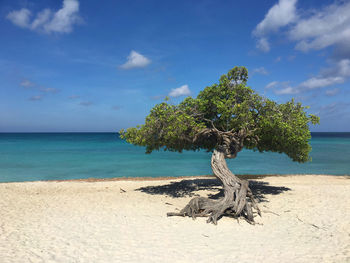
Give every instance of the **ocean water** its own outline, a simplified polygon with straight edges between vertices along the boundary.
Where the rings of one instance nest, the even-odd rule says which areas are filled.
[[[55,180],[89,178],[136,177],[186,176],[211,174],[210,159],[210,154],[204,151],[177,153],[160,151],[149,154],[144,154],[144,148],[131,145],[119,139],[118,134],[114,133],[0,133],[0,182],[30,181],[41,180]],[[245,150],[239,153],[236,159],[228,160],[229,167],[235,174],[317,174],[350,175],[350,133],[313,133],[311,141],[312,149],[311,155],[312,162],[301,164],[293,162],[285,154],[271,153],[262,153]]]

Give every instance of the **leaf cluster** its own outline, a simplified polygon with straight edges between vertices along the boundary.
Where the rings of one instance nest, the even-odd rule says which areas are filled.
[[[214,84],[203,89],[196,98],[187,97],[177,105],[172,105],[166,101],[155,106],[147,117],[143,125],[121,131],[120,136],[128,142],[136,145],[145,146],[147,153],[161,149],[180,152],[184,150],[196,150],[203,149],[211,151],[220,147],[225,147],[231,151],[234,157],[242,147],[262,152],[269,151],[284,153],[295,161],[302,162],[308,161],[311,148],[309,144],[310,137],[309,124],[317,124],[319,120],[318,116],[306,114],[306,108],[292,100],[286,103],[280,104],[259,95],[246,84],[248,77],[248,70],[244,67],[235,67],[221,77],[218,84]]]

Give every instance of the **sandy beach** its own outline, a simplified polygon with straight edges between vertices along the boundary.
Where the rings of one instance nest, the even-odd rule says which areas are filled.
[[[257,177],[250,180],[251,188],[260,202],[260,207],[263,213],[261,218],[256,218],[257,225],[251,225],[244,221],[223,217],[216,226],[205,222],[205,218],[192,219],[179,217],[167,217],[165,213],[180,210],[194,195],[217,197],[220,193],[220,183],[211,177],[181,178],[177,179],[80,181],[8,183],[0,183],[0,258],[2,263],[11,262],[350,262],[350,176],[295,175],[293,176],[279,176]]]

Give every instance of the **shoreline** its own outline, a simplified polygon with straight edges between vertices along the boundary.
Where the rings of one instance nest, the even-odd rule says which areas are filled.
[[[188,176],[171,176],[165,177],[167,176],[157,177],[128,177],[94,178],[90,178],[70,179],[66,179],[58,180],[54,179],[50,180],[44,180],[22,181],[0,182],[0,184],[24,183],[45,182],[97,182],[120,181],[162,181],[167,180],[186,179],[205,178],[209,178],[216,179],[215,175],[192,175]],[[246,174],[234,174],[241,179],[250,180],[260,179],[270,177],[278,177],[301,176],[320,176],[343,177],[349,177],[350,180],[350,174],[339,175],[323,174],[264,174],[258,175],[252,174],[254,175]]]
[[[272,263],[287,262],[350,262],[350,208],[348,204],[350,197],[350,176],[304,175],[263,176],[250,181],[252,190],[262,212],[262,217],[255,217],[256,225],[251,225],[241,219],[237,220],[225,216],[218,221],[218,225],[206,224],[206,218],[167,217],[166,213],[180,210],[196,195],[215,198],[221,195],[221,185],[214,177],[202,176],[179,178],[143,180],[108,180],[86,181],[77,180],[61,181],[41,181],[0,184],[0,254],[2,263],[25,262],[183,262],[267,262]]]

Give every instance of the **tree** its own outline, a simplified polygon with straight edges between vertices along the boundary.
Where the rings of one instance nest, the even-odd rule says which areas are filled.
[[[194,218],[198,216],[208,216],[207,222],[217,223],[218,219],[225,214],[237,217],[243,216],[249,223],[254,223],[253,211],[261,214],[247,181],[238,178],[227,167],[225,158],[235,158],[243,148],[261,152],[269,151],[273,152],[284,153],[294,161],[303,163],[310,160],[309,155],[311,148],[309,144],[310,135],[309,124],[317,124],[320,119],[316,116],[305,112],[306,107],[292,100],[286,103],[280,104],[259,95],[246,85],[248,78],[248,70],[244,67],[235,67],[226,74],[221,76],[219,83],[207,87],[198,94],[197,98],[187,97],[177,105],[172,105],[166,101],[155,106],[147,117],[143,125],[120,131],[120,137],[130,143],[146,147],[146,153],[161,149],[178,152],[185,150],[198,150],[202,149],[212,152],[211,164],[214,175],[222,182],[224,190],[224,197],[218,200],[201,197],[195,197],[178,213],[168,213],[168,215],[188,216]]]

